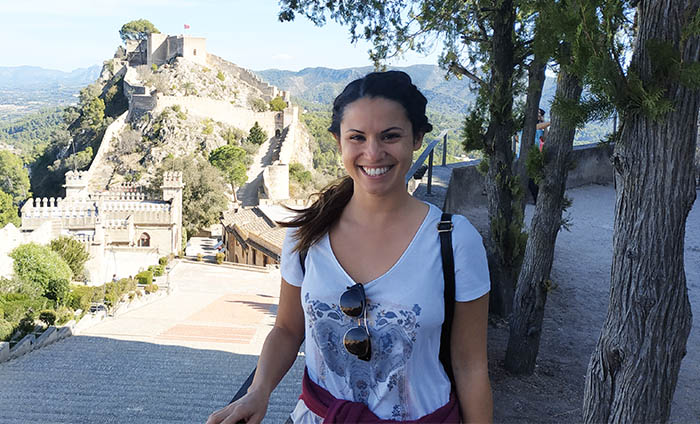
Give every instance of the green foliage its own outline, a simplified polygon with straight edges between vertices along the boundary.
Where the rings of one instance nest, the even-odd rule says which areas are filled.
[[[74,276],[82,276],[84,272],[84,266],[90,256],[84,244],[71,237],[65,236],[60,236],[60,237],[51,241],[49,246],[52,250],[60,255],[70,268]]]
[[[256,112],[264,112],[268,110],[268,104],[261,98],[249,98],[249,105],[252,110]]]
[[[164,268],[169,262],[169,258],[168,256],[164,256],[159,258],[159,265],[163,266]]]
[[[153,275],[152,272],[147,270],[148,271],[142,271],[137,274],[136,274],[135,278],[138,282],[138,284],[144,285],[148,285],[152,283],[153,279]]]
[[[102,127],[105,116],[105,104],[104,100],[98,97],[92,97],[83,104],[81,104],[81,109],[82,113],[81,122],[84,127],[95,130]]]
[[[461,133],[462,143],[464,151],[483,150],[485,146],[484,144],[485,128],[486,125],[485,118],[481,110],[474,109],[466,116],[464,122]]]
[[[0,190],[5,193],[11,195],[15,205],[17,205],[22,201],[31,196],[30,189],[30,183],[27,170],[23,166],[21,158],[11,152],[4,150],[0,150]]]
[[[158,277],[164,275],[165,267],[160,265],[152,265],[148,267],[148,271],[152,272],[153,277]]]
[[[151,66],[151,68],[152,72],[156,72],[158,69],[158,67],[154,62]]]
[[[219,253],[216,253],[216,263],[218,264],[222,264],[225,258],[225,254],[221,252],[217,252]]]
[[[0,317],[0,341],[5,341],[9,340],[9,339],[12,334],[14,330],[14,326],[9,322],[5,320]]]
[[[14,205],[12,196],[3,192],[4,191],[0,190],[0,229],[5,227],[8,223],[12,223],[16,227],[20,227],[21,222],[20,218],[18,214],[18,208]]]
[[[234,127],[230,127],[221,131],[220,136],[230,145],[240,145],[243,140],[245,140],[247,135],[245,131],[239,129]]]
[[[196,155],[191,155],[178,158],[168,157],[163,161],[157,171],[148,190],[154,197],[161,191],[160,186],[164,171],[178,171],[183,172],[183,182],[185,186],[183,190],[183,225],[189,234],[195,234],[201,229],[209,226],[217,222],[221,213],[228,208],[228,199],[225,194],[226,184],[219,170],[212,165],[205,159]],[[198,172],[192,172],[195,168]]]
[[[10,255],[14,260],[14,271],[16,276],[24,282],[40,287],[43,291],[46,297],[61,302],[67,293],[68,289],[68,282],[72,278],[72,273],[70,268],[62,258],[48,247],[39,245],[35,243],[21,244],[13,250]]]
[[[54,303],[44,297],[33,297],[24,293],[10,293],[0,297],[0,305],[4,311],[2,316],[0,317],[12,323],[17,323],[25,315],[28,310],[34,310],[32,311],[46,309]]]
[[[235,187],[244,184],[247,180],[247,168],[252,162],[252,158],[245,150],[240,147],[229,145],[224,145],[212,151],[209,156],[209,162],[215,167],[222,172],[226,180],[231,186],[234,193]]]
[[[139,19],[124,23],[119,32],[120,37],[125,44],[127,40],[146,40],[151,33],[160,33],[160,31],[149,21],[145,19]]]
[[[544,177],[544,154],[540,151],[538,147],[532,146],[528,154],[526,161],[526,170],[527,174],[535,183],[539,185]]]
[[[74,310],[78,310],[87,311],[89,308],[94,296],[96,291],[96,287],[84,286],[71,286],[71,289],[67,297],[66,305]]]
[[[28,309],[25,314],[23,318],[19,321],[17,328],[20,332],[24,335],[28,334],[34,331],[35,325],[35,319],[36,321],[35,315],[32,309]]]
[[[208,135],[213,134],[214,128],[212,119],[206,119],[204,122],[204,128],[202,131],[203,134]]]
[[[148,294],[154,293],[158,291],[159,287],[158,285],[151,283],[152,284],[148,284],[144,287],[144,291]]]
[[[292,181],[294,181],[303,186],[308,185],[312,180],[312,176],[311,172],[305,169],[304,166],[298,163],[291,163],[289,166],[289,175]]]
[[[39,312],[39,320],[46,324],[48,326],[54,325],[57,319],[57,315],[55,311],[46,309]]]
[[[247,140],[250,143],[260,145],[264,143],[268,138],[267,134],[265,132],[256,120],[252,128],[251,126]]]
[[[223,81],[225,80],[225,76],[222,71],[219,70],[216,77],[221,81]]]
[[[331,119],[331,115],[329,111],[317,111],[313,112],[306,112],[301,116],[307,128],[316,141],[313,145],[313,162],[314,168],[327,175],[338,177],[342,170],[340,163],[340,155],[337,148],[337,143],[328,130]]]
[[[20,151],[25,163],[33,162],[43,151],[52,139],[56,138],[57,134],[63,132],[67,135],[67,126],[64,121],[64,113],[62,108],[51,108],[41,110],[35,113],[29,114],[0,125],[0,143],[4,143],[14,147]]]
[[[284,110],[287,106],[287,104],[281,96],[278,96],[269,101],[270,110],[279,112]]]

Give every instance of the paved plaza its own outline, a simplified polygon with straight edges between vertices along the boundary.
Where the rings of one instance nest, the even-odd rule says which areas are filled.
[[[170,275],[175,291],[169,296],[115,318],[109,318],[82,333],[0,365],[0,423],[202,423],[212,411],[227,404],[237,389],[254,367],[263,342],[273,323],[278,299],[280,279],[279,271],[264,273],[205,264],[179,263]],[[299,360],[273,395],[265,423],[283,422],[293,407],[299,394],[303,362]]]

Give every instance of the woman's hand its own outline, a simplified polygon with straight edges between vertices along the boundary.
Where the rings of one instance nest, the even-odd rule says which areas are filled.
[[[205,424],[235,424],[239,422],[244,422],[250,424],[256,424],[261,423],[266,413],[270,397],[258,391],[251,391],[235,402],[211,414]]]

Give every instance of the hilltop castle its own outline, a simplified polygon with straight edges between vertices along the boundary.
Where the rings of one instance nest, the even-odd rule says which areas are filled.
[[[159,257],[180,252],[182,246],[182,174],[178,172],[168,172],[164,174],[162,185],[162,200],[147,199],[141,188],[129,183],[123,183],[103,192],[89,192],[87,172],[77,172],[69,171],[66,175],[66,198],[40,198],[29,199],[22,208],[22,232],[41,231],[49,240],[62,235],[72,236],[85,244],[91,257],[86,266],[88,278],[92,283],[101,284],[111,279],[114,273],[120,278],[136,274],[140,269],[157,263]]]

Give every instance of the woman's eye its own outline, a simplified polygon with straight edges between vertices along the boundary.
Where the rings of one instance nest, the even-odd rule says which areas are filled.
[[[364,136],[360,135],[352,135],[351,137],[350,135],[350,140],[355,141],[364,141]]]
[[[384,134],[384,140],[390,141],[394,141],[402,136],[399,135],[401,134],[394,133]]]

